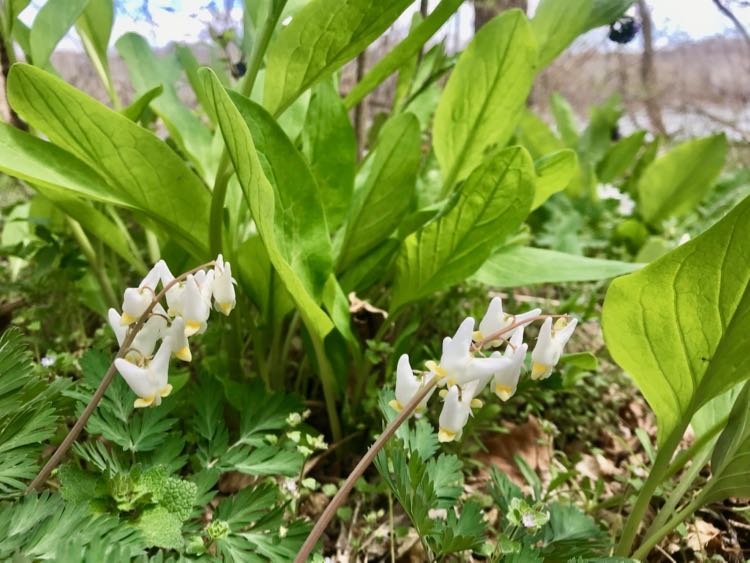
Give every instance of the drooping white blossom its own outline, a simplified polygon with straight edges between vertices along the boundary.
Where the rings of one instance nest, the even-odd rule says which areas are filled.
[[[391,407],[400,412],[435,375],[429,372],[424,378],[418,378],[414,373],[409,362],[408,354],[403,354],[399,359],[397,364],[395,394],[396,398],[389,403]],[[423,412],[426,408],[427,403],[434,390],[434,387],[419,404],[416,409],[417,414]]]
[[[478,330],[474,333],[473,337],[475,341],[479,342],[502,330],[506,329],[512,325],[516,324],[521,327],[525,327],[541,314],[541,309],[537,308],[522,314],[516,315],[512,315],[508,314],[503,311],[502,300],[500,297],[495,297],[491,300],[486,312],[479,325]],[[500,346],[506,339],[502,337],[486,343],[487,346],[492,347]]]
[[[155,297],[157,284],[161,280],[166,264],[160,259],[146,275],[137,288],[127,288],[124,293],[122,309],[123,312],[119,322],[124,326],[127,326],[138,320],[145,312]]]
[[[532,353],[532,369],[531,376],[533,380],[546,379],[550,374],[562,355],[564,347],[570,338],[577,324],[577,319],[570,319],[566,317],[559,318],[553,325],[552,318],[548,317],[544,322],[539,332],[536,345]]]
[[[440,442],[449,442],[460,438],[471,414],[472,402],[474,398],[470,393],[460,391],[458,385],[454,385],[449,387],[444,397],[443,407],[439,419],[439,427],[438,438]]]
[[[506,401],[515,393],[524,363],[525,358],[528,346],[523,340],[524,327],[522,326],[514,330],[503,357],[504,361],[502,367],[494,374],[493,387],[493,391],[502,401]]]
[[[232,277],[231,268],[231,263],[223,261],[223,257],[220,253],[216,260],[214,268],[213,293],[214,307],[225,315],[229,315],[236,303],[236,298],[234,286],[236,282]]]

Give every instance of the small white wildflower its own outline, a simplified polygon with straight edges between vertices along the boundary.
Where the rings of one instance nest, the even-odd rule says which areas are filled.
[[[42,366],[42,367],[47,368],[51,367],[55,364],[57,359],[56,356],[48,354],[41,358],[40,362]]]
[[[298,487],[297,483],[294,479],[288,478],[289,479],[285,479],[283,483],[283,487],[290,493],[294,495],[298,492]]]
[[[522,514],[522,523],[524,527],[529,528],[533,528],[537,527],[537,522],[534,514],[529,512]]]
[[[299,425],[302,421],[303,420],[302,416],[298,413],[290,413],[287,418],[286,421],[291,427],[295,427]]]
[[[280,526],[279,529],[279,538],[283,539],[284,538],[287,536],[288,530],[289,529],[284,526]]]
[[[440,520],[447,520],[447,509],[442,508],[440,509],[429,509],[428,514],[429,518],[435,520],[439,519]]]

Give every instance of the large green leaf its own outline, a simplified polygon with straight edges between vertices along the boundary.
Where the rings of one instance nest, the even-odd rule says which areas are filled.
[[[174,59],[158,59],[144,38],[136,33],[127,33],[117,40],[116,47],[128,67],[129,75],[137,93],[141,95],[158,86],[163,85],[163,93],[151,102],[151,106],[163,121],[172,137],[191,159],[207,181],[213,181],[218,159],[211,154],[212,136],[210,131],[192,111],[182,103],[178,96],[173,83],[179,73],[179,69]]]
[[[731,412],[725,429],[719,437],[713,452],[711,461],[712,477],[706,486],[704,494],[706,503],[720,501],[730,497],[737,497],[746,498],[750,497],[750,383],[746,383],[738,395]]]
[[[362,179],[355,192],[337,264],[338,270],[345,270],[384,241],[397,228],[408,212],[413,202],[413,196],[421,154],[421,139],[418,120],[412,113],[404,113],[395,116],[385,124],[380,132],[377,145],[358,176],[358,182]]]
[[[573,179],[579,170],[577,154],[571,149],[564,149],[544,156],[535,161],[536,176],[535,194],[532,209],[536,209],[554,194],[564,189]]]
[[[612,23],[634,4],[635,0],[593,0],[592,11],[591,9],[585,29],[587,30],[606,25]]]
[[[153,134],[57,78],[40,69],[24,64],[15,64],[11,71],[8,83],[8,97],[13,108],[36,129],[47,135],[50,140],[75,155],[108,182],[111,196],[140,209],[154,219],[169,227],[171,235],[194,254],[201,255],[206,248],[209,201],[209,192],[198,178],[170,148]]]
[[[636,163],[638,154],[644,144],[646,133],[645,131],[640,131],[621,139],[617,143],[613,145],[605,156],[597,165],[597,176],[602,183],[611,183],[619,178]]]
[[[284,255],[289,257],[289,264],[319,302],[332,269],[332,251],[323,208],[315,181],[302,156],[275,121],[262,107],[237,93],[229,91],[230,97],[248,127],[265,176],[275,190],[275,212],[274,221],[280,235],[279,244]]]
[[[284,111],[302,92],[353,58],[384,32],[409,4],[412,0],[312,0],[294,16],[288,26],[284,27],[268,49],[264,93],[264,105],[270,113],[277,115]]]
[[[356,106],[362,99],[411,58],[418,54],[426,41],[436,33],[462,4],[464,0],[442,0],[439,5],[434,8],[430,14],[410,31],[409,35],[386,55],[380,59],[352,89],[347,95],[344,101],[348,109]]]
[[[526,150],[520,147],[510,147],[489,158],[472,173],[462,187],[453,206],[443,215],[406,238],[398,257],[392,307],[393,311],[405,304],[462,281],[476,271],[503,240],[517,229],[529,213],[533,197],[534,174],[532,161]]]
[[[281,239],[284,234],[281,226],[277,225],[275,219],[276,196],[273,187],[266,177],[249,130],[241,114],[211,69],[202,69],[198,72],[202,77],[206,94],[212,105],[220,129],[246,199],[255,221],[256,227],[266,249],[270,260],[285,286],[296,303],[308,329],[317,333],[321,338],[328,334],[333,327],[331,320],[322,310],[313,297],[313,288],[306,286],[302,279],[291,266],[294,257],[287,254],[290,249],[286,241]]]
[[[727,150],[727,143],[724,134],[684,142],[657,159],[644,171],[637,186],[640,204],[639,209],[647,222],[654,224],[668,217],[682,215],[692,210],[712,187],[725,162]]]
[[[701,235],[679,247],[638,272],[619,278],[611,284],[605,300],[602,319],[605,340],[613,358],[634,379],[657,416],[660,444],[674,431],[684,428],[694,413],[704,404],[750,376],[750,356],[747,352],[747,335],[750,330],[750,198],[747,198],[715,225]]]
[[[492,146],[503,147],[509,140],[519,120],[532,84],[537,56],[535,40],[526,16],[520,10],[510,10],[497,17],[482,27],[461,55],[441,97],[435,116],[433,140],[435,152],[445,179],[447,192],[452,184],[465,178],[482,161],[486,149]]]
[[[355,133],[346,110],[333,82],[329,80],[323,80],[314,87],[302,133],[303,149],[320,188],[321,195],[329,228],[332,233],[343,222],[351,201],[356,170],[357,149]]]
[[[114,0],[89,0],[85,9],[76,22],[76,27],[86,50],[99,75],[104,80],[107,87],[111,87],[108,58],[108,49],[114,18]]]
[[[33,63],[38,66],[46,66],[50,56],[58,43],[75,23],[79,16],[85,8],[89,0],[47,0],[37,14],[31,27],[29,43]]]
[[[641,268],[641,264],[591,258],[544,249],[521,246],[509,246],[501,249],[490,257],[472,278],[485,284],[502,288],[508,288],[539,284],[604,280],[625,274]]]
[[[593,6],[593,0],[568,0],[564,3],[557,0],[542,0],[538,6],[531,24],[539,45],[539,66],[544,67],[560,54],[585,28]]]

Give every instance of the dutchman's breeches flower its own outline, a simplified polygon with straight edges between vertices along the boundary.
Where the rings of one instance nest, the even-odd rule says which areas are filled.
[[[236,299],[234,286],[237,282],[232,278],[231,271],[231,264],[228,262],[224,262],[222,255],[218,255],[214,268],[213,293],[214,307],[225,315],[229,315],[236,303]]]
[[[565,345],[570,338],[577,324],[577,319],[570,319],[566,317],[561,317],[553,324],[551,318],[545,319],[539,333],[536,345],[532,353],[532,369],[531,376],[533,380],[546,379],[551,373],[553,368],[558,362],[562,354]]]
[[[123,326],[128,326],[137,320],[146,310],[151,303],[155,294],[156,287],[161,278],[163,273],[166,268],[166,264],[160,259],[141,282],[137,288],[127,288],[124,293],[124,298],[122,308],[123,312],[120,321]]]
[[[206,327],[206,322],[210,314],[210,286],[208,293],[208,298],[205,297],[206,291],[204,288],[210,285],[213,280],[213,274],[209,281],[204,275],[201,286],[198,280],[194,275],[189,275],[185,282],[185,287],[182,296],[182,315],[185,321],[185,333],[187,337],[197,333],[202,333]]]
[[[503,356],[504,362],[501,368],[494,374],[493,389],[494,393],[503,401],[507,401],[516,391],[521,372],[523,368],[525,356],[528,348],[527,344],[522,342],[523,338],[524,327],[522,326],[514,330],[511,338]]]
[[[470,394],[459,392],[459,387],[453,384],[448,390],[444,398],[444,404],[439,419],[439,427],[438,438],[440,442],[449,442],[460,438],[471,413],[471,405],[473,398]]]
[[[502,301],[501,297],[495,297],[491,300],[486,312],[479,325],[478,329],[473,335],[474,341],[479,342],[504,329],[514,324],[521,323],[517,326],[525,327],[541,314],[541,309],[537,308],[522,314],[516,315],[511,315],[503,312]],[[507,339],[501,338],[485,344],[490,347],[496,347],[501,345]]]
[[[391,407],[400,412],[435,375],[429,372],[425,377],[419,378],[415,375],[410,365],[408,355],[404,353],[399,359],[397,366],[395,394],[396,398],[389,403]],[[434,389],[419,403],[416,409],[416,413],[421,414],[426,408],[427,403]]]

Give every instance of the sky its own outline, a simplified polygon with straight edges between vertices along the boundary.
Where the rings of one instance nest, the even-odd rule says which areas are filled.
[[[118,10],[112,36],[112,45],[122,34],[133,31],[144,35],[152,45],[163,46],[173,41],[195,42],[207,39],[207,26],[214,16],[210,8],[211,3],[223,7],[225,0],[148,0],[151,22],[140,10],[144,0],[116,0]],[[656,29],[656,46],[661,47],[676,39],[699,39],[735,32],[731,22],[718,11],[712,0],[649,0]],[[470,3],[465,3],[454,20],[447,23],[442,35],[450,29],[456,43],[454,47],[459,47],[470,39],[473,28],[473,11]],[[31,24],[44,0],[34,0],[22,14],[21,18],[27,25]],[[81,50],[80,40],[72,33],[59,44],[61,49]],[[413,12],[419,6],[417,1],[396,23],[406,32]],[[750,29],[750,7],[735,9],[735,13]],[[241,0],[235,0],[236,7],[231,10],[230,17],[237,22],[241,21]],[[539,0],[528,0],[532,14]],[[430,0],[431,7],[437,4],[438,0]]]

